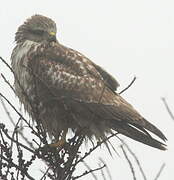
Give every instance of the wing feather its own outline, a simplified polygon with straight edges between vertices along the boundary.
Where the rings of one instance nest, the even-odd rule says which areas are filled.
[[[89,119],[91,117],[95,117],[99,122],[103,122],[103,120],[107,120],[107,126],[123,134],[136,140],[152,146],[157,147],[163,149],[162,144],[154,139],[146,133],[145,129],[155,134],[164,141],[166,138],[162,132],[157,128],[146,120],[128,103],[124,100],[121,96],[114,92],[119,84],[114,78],[101,68],[93,63],[82,55],[77,52],[56,43],[49,47],[42,47],[37,50],[37,54],[32,57],[31,65],[33,69],[35,68],[41,82],[52,91],[52,94],[54,94],[54,98],[63,98],[66,103],[70,106],[73,111],[77,116],[85,119]],[[139,137],[141,134],[141,138]]]
[[[99,72],[103,78],[106,83],[106,84],[112,91],[116,91],[119,86],[119,84],[117,80],[111,75],[104,70],[104,69],[97,65],[93,63],[93,64],[95,67]]]

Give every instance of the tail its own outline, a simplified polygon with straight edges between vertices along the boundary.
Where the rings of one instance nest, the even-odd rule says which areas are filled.
[[[112,127],[112,129],[117,131],[119,133],[124,135],[137,141],[145,144],[158,149],[162,150],[166,150],[165,144],[157,140],[150,136],[150,135],[142,126],[130,124],[121,122],[117,122],[116,124],[115,120]],[[166,140],[165,136],[162,133],[162,132],[153,125],[151,124],[150,123],[147,129],[155,134],[164,141]],[[157,131],[154,132],[154,129],[159,131],[155,132]],[[147,120],[146,124],[147,122],[149,123]],[[153,126],[151,127],[150,125],[151,125]]]

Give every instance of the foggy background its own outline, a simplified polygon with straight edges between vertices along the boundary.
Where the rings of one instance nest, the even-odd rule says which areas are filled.
[[[171,109],[174,113],[174,44],[174,1],[166,0],[92,0],[85,1],[83,0],[54,0],[50,1],[46,0],[33,0],[27,1],[19,0],[13,1],[7,0],[1,2],[0,11],[0,54],[10,65],[10,55],[15,45],[14,40],[14,36],[17,29],[27,18],[35,14],[39,14],[50,17],[56,22],[58,31],[57,38],[60,43],[79,51],[88,57],[97,64],[103,67],[119,81],[120,85],[119,92],[130,83],[134,76],[138,77],[133,86],[124,93],[123,97],[135,107],[146,119],[154,124],[163,131],[168,139],[168,150],[163,152],[141,144],[121,136],[130,146],[140,160],[148,179],[153,179],[162,164],[166,162],[166,167],[161,175],[160,179],[172,179],[174,176],[174,166],[173,162],[174,142],[173,138],[174,134],[174,123],[167,112],[160,97],[165,97]],[[88,162],[93,168],[93,164],[100,156],[104,159],[110,169],[113,179],[131,179],[132,177],[129,167],[122,154],[119,156],[113,153],[113,158],[109,156],[108,151],[103,146],[94,153],[92,161],[89,158]],[[18,107],[18,101],[0,77],[0,90]],[[9,72],[5,66],[0,63],[0,72],[4,74],[13,83],[13,76]],[[10,122],[6,122],[7,119],[0,105],[0,121],[8,125],[6,127],[11,127]],[[121,152],[118,142],[115,137],[112,141],[116,149]],[[37,164],[32,173],[37,175],[37,168],[42,168]],[[138,179],[142,180],[137,173]],[[92,178],[89,175],[86,179]]]

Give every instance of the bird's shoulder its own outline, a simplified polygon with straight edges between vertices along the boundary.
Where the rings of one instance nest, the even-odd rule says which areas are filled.
[[[89,76],[102,81],[113,91],[114,91],[118,88],[119,84],[116,79],[101,67],[93,62],[88,58],[81,53],[73,49],[67,47],[58,43],[53,42],[49,44],[42,44],[35,49],[35,54],[34,52],[32,56],[30,53],[30,57],[33,59],[35,57],[32,57],[33,55],[39,59],[39,58],[43,60],[46,64],[51,64],[51,62],[54,66],[57,65],[61,66],[63,69],[72,74],[82,76]]]

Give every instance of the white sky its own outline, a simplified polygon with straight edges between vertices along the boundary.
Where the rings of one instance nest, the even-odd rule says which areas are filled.
[[[9,59],[14,45],[14,35],[19,25],[23,23],[25,19],[34,14],[41,14],[52,18],[57,24],[58,30],[57,37],[60,42],[81,52],[93,60],[94,62],[103,67],[115,77],[117,78],[121,85],[120,90],[130,83],[134,75],[138,77],[135,83],[123,96],[150,121],[159,127],[166,135],[168,139],[168,151],[162,152],[127,139],[131,147],[139,158],[144,168],[149,179],[153,179],[159,168],[164,161],[167,164],[162,174],[160,179],[170,179],[174,178],[173,163],[174,141],[173,142],[174,130],[174,121],[171,120],[160,98],[165,96],[174,113],[174,81],[173,83],[174,71],[174,1],[166,0],[91,0],[84,1],[80,0],[55,0],[50,1],[46,0],[36,0],[25,1],[21,0],[15,1],[6,0],[1,3],[0,10],[0,55],[10,63]],[[123,157],[119,158],[116,154],[112,159],[107,155],[107,151],[99,149],[96,155],[103,157],[110,167],[111,173],[114,179],[132,179],[129,168]],[[0,91],[6,94],[12,101],[17,102],[4,84],[0,80]],[[8,73],[0,63],[0,72],[3,72],[12,82],[12,75]],[[0,119],[5,122],[4,114],[0,114]]]

